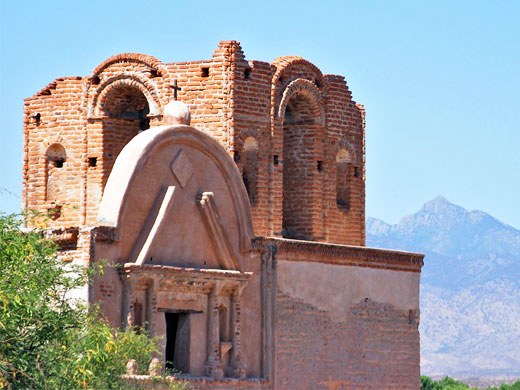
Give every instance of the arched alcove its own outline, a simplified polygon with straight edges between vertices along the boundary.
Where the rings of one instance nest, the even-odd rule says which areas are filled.
[[[283,208],[282,235],[287,238],[313,240],[313,212],[315,197],[313,189],[316,172],[316,158],[315,141],[317,136],[322,130],[322,108],[315,94],[311,93],[306,80],[301,80],[301,89],[289,85],[293,93],[289,95],[284,93],[283,103],[285,107],[280,110],[283,115]]]
[[[106,117],[114,119],[120,119],[128,121],[139,121],[138,125],[140,130],[145,130],[149,128],[149,119],[146,118],[150,111],[148,102],[144,94],[136,86],[125,84],[123,84],[116,88],[112,88],[105,96],[104,102],[101,103],[102,107],[102,110]]]
[[[46,201],[61,205],[66,202],[66,174],[65,163],[67,158],[65,149],[60,143],[54,143],[47,148],[45,155],[46,162],[45,166],[46,186]]]
[[[349,209],[350,205],[350,171],[351,163],[352,159],[349,152],[345,149],[341,149],[336,156],[336,200],[338,207]]]
[[[258,145],[256,139],[253,137],[248,137],[244,142],[243,148],[242,159],[242,176],[249,198],[251,205],[254,206],[256,202],[257,190],[258,149]]]
[[[102,137],[103,141],[102,187],[104,187],[114,164],[115,160],[125,145],[140,132],[146,130],[150,127],[150,119],[147,117],[150,112],[150,106],[149,101],[143,90],[141,85],[131,80],[123,79],[114,82],[106,87],[99,97],[97,108],[97,114],[103,125]]]
[[[60,144],[59,143],[55,143],[51,145],[50,145],[47,150],[45,155],[48,162],[55,166],[59,168],[62,168],[64,163],[66,159],[66,151],[64,147]]]

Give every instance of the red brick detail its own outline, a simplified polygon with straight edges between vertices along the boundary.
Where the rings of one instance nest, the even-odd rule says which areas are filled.
[[[285,73],[289,73],[288,68],[300,66],[306,68],[308,68],[315,78],[314,82],[321,86],[325,86],[323,75],[319,68],[313,64],[301,57],[297,56],[282,56],[275,59],[272,63],[277,69],[273,77],[273,86]]]
[[[136,53],[122,53],[110,57],[95,68],[91,74],[91,78],[99,74],[109,66],[116,63],[122,63],[127,64],[138,63],[143,64],[149,67],[158,71],[158,75],[161,76],[166,73],[165,65],[160,61],[152,56]]]
[[[327,313],[301,301],[282,294],[278,290],[276,300],[275,340],[275,382],[274,387],[278,390],[318,389],[367,390],[400,390],[404,389],[415,390],[420,387],[419,344],[418,318],[387,304],[374,302],[367,298],[350,307],[348,321],[338,323],[333,321]]]
[[[106,115],[104,106],[108,97],[114,91],[112,90],[126,87],[138,89],[145,97],[150,107],[150,115],[160,115],[160,103],[157,97],[158,93],[156,91],[154,86],[147,80],[143,77],[138,75],[117,75],[119,76],[112,77],[103,82],[96,90],[88,104],[87,118],[107,116]]]
[[[309,114],[314,118],[319,118],[319,124],[325,125],[325,115],[323,105],[323,100],[320,91],[313,82],[305,79],[296,79],[289,83],[284,90],[278,107],[277,118],[284,118],[285,116],[287,105],[294,96],[300,94],[306,96],[312,104],[310,108],[313,110]]]
[[[161,125],[161,108],[174,98],[172,86],[175,80],[180,88],[177,99],[188,104],[192,114],[192,125],[213,136],[232,154],[244,155],[243,144],[249,136],[257,141],[256,169],[246,165],[245,176],[256,176],[252,212],[255,234],[263,236],[282,236],[284,199],[292,198],[293,205],[310,209],[303,221],[303,237],[323,242],[364,246],[364,112],[353,100],[343,77],[322,74],[317,67],[300,57],[281,57],[270,63],[246,59],[239,43],[235,41],[222,41],[209,60],[163,63],[153,57],[140,54],[121,54],[111,57],[96,67],[88,77],[58,78],[36,95],[25,100],[23,191],[24,207],[45,211],[53,206],[46,199],[45,146],[57,141],[66,148],[67,158],[62,171],[64,190],[62,215],[51,223],[53,227],[81,226],[94,224],[106,181],[119,151],[144,127],[138,119],[118,118],[108,112],[115,101],[123,97],[123,91],[129,91],[137,108],[144,96],[148,104],[147,126]],[[289,195],[291,177],[286,177],[284,194],[284,128],[287,106],[311,101],[313,119],[300,131],[297,123],[290,124],[306,145],[296,149],[303,159],[305,187],[297,186],[295,196]],[[356,167],[360,175],[349,181],[349,209],[345,210],[337,205],[335,157],[339,146],[349,144],[353,156],[352,171]],[[244,163],[248,164],[255,158],[242,158],[236,162],[238,169],[244,174]],[[296,210],[296,220],[305,213]],[[89,159],[97,161],[95,165],[89,165]],[[286,219],[292,211],[286,211]]]

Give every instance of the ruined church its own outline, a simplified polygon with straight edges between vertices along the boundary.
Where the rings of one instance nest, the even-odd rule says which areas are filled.
[[[343,76],[323,74],[318,67],[301,57],[285,56],[269,62],[247,60],[238,41],[222,41],[208,60],[166,63],[144,54],[119,54],[105,60],[84,77],[62,77],[55,80],[24,102],[23,207],[49,213],[49,234],[58,242],[61,260],[89,266],[103,260],[112,265],[83,290],[84,300],[98,304],[112,326],[145,326],[152,336],[162,336],[160,361],[163,369],[176,368],[193,389],[405,389],[416,390],[420,387],[419,324],[419,279],[424,255],[365,247],[365,178],[364,107],[354,101]]]

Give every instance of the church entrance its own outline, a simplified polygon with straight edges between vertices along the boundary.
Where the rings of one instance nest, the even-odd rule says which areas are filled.
[[[189,348],[190,336],[189,313],[185,312],[165,312],[166,330],[165,366],[167,371],[175,370],[185,373],[189,372]]]

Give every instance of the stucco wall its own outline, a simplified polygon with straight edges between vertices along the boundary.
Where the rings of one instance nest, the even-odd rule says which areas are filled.
[[[275,370],[274,381],[276,389],[419,389],[419,358],[418,305],[419,273],[305,262],[285,261],[279,259],[276,266],[277,285],[274,333],[275,337]]]

